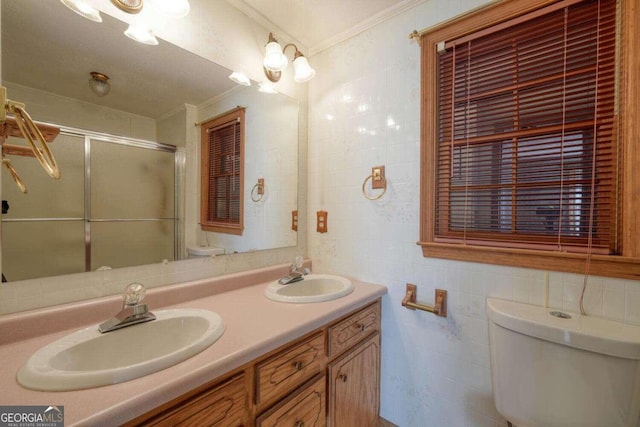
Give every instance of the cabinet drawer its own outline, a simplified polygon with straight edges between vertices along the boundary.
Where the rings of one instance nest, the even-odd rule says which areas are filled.
[[[256,366],[256,376],[257,380],[256,401],[258,405],[268,402],[289,392],[322,370],[325,362],[325,341],[323,332],[319,332],[311,337],[286,349]]]
[[[328,343],[328,353],[330,357],[341,353],[361,341],[361,340],[375,332],[380,330],[381,303],[378,301],[372,305],[329,327],[328,332],[329,336]]]
[[[191,426],[195,425],[202,426],[233,427],[246,425],[248,396],[246,390],[244,375],[240,375],[216,386],[211,389],[207,390],[185,402],[179,404],[143,424],[151,426]]]
[[[289,427],[293,426],[298,427],[326,427],[326,413],[325,409],[326,383],[325,376],[323,375],[312,381],[300,391],[257,419],[256,423],[256,427],[271,427],[284,426]]]

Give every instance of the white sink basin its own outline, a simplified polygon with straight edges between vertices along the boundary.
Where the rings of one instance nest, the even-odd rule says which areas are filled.
[[[223,335],[225,328],[224,321],[217,313],[206,310],[194,309],[155,310],[156,320],[123,328],[112,332],[101,334],[95,325],[70,334],[38,350],[31,357],[19,371],[17,377],[19,383],[26,388],[47,391],[75,390],[95,387],[123,382],[161,370],[188,359],[211,345]]]
[[[287,285],[281,285],[276,282],[269,284],[265,290],[265,296],[271,300],[290,303],[306,303],[327,301],[337,299],[349,294],[353,291],[353,284],[349,279],[338,276],[322,274],[308,274],[303,280]]]

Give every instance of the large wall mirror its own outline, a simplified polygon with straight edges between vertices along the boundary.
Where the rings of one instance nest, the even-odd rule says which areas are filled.
[[[19,263],[21,273],[8,281],[94,270],[101,266],[120,267],[153,263],[186,257],[185,246],[209,245],[219,247],[225,254],[293,246],[297,245],[297,233],[291,229],[292,210],[297,209],[298,153],[298,101],[281,94],[258,93],[257,85],[241,88],[227,78],[231,71],[163,40],[156,46],[143,45],[123,36],[126,24],[105,14],[102,23],[94,23],[75,14],[58,1],[22,0],[1,2],[2,84],[7,87],[9,98],[25,103],[34,120],[59,126],[64,130],[51,147],[61,166],[62,180],[48,182],[36,161],[28,158],[15,159],[16,167],[30,190],[24,195],[18,192],[10,175],[3,171],[2,196],[11,206],[9,213],[3,215],[2,252],[3,273]],[[242,236],[230,237],[200,231],[196,210],[184,207],[199,200],[199,150],[191,149],[199,137],[196,123],[238,106],[247,107],[245,198],[245,229]],[[104,214],[112,220],[135,213],[135,222],[119,222],[110,227],[96,220],[94,237],[103,237],[101,245],[95,242],[91,252],[103,258],[88,262],[85,237],[86,207],[112,213]],[[108,95],[99,98],[90,89],[88,83],[92,70],[108,75],[111,88]],[[31,263],[47,264],[47,254],[65,249],[63,261],[55,261],[44,273],[30,267]],[[135,204],[137,198],[125,192],[135,186],[149,198],[157,213]],[[264,196],[256,202],[251,197],[253,188],[259,179],[264,183]],[[117,252],[124,247],[130,247],[146,256],[130,257]],[[90,192],[87,188],[87,173],[92,179]],[[35,218],[57,220],[48,224]],[[182,157],[177,160],[172,145]]]

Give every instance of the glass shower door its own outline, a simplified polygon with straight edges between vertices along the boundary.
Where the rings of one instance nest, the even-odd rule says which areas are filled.
[[[3,166],[2,189],[2,199],[7,201],[9,208],[6,214],[2,214],[2,274],[9,281],[13,281],[74,273],[84,271],[85,261],[84,204],[84,178],[85,174],[84,153],[84,136],[60,134],[50,146],[61,170],[60,180],[53,180],[46,174],[33,157],[11,156],[10,160],[20,175],[28,190],[26,194],[21,193],[11,177]],[[25,145],[24,140],[9,137],[7,143],[18,145]]]
[[[90,239],[90,269],[95,270],[100,267],[107,266],[113,268],[161,262],[164,259],[173,260],[175,256],[176,213],[175,208],[175,156],[173,152],[128,145],[97,139],[90,139],[90,170],[89,174],[90,192],[87,203]]]

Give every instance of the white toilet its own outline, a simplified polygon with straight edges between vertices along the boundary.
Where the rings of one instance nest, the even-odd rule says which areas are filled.
[[[542,307],[489,298],[487,302],[492,385],[496,408],[509,422],[518,427],[640,427],[640,326],[632,325],[571,313],[571,318],[558,317],[558,312]]]

